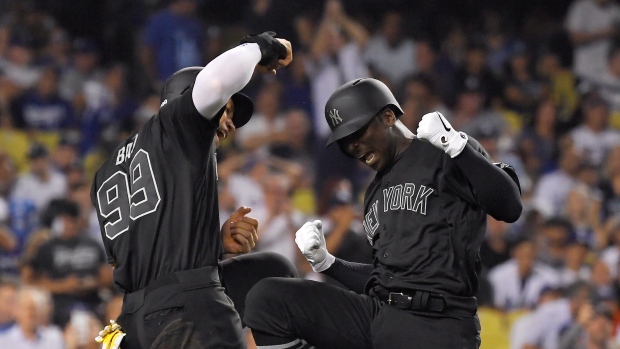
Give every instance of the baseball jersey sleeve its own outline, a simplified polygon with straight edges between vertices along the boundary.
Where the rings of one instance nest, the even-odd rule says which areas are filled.
[[[226,104],[233,94],[241,90],[249,81],[253,74],[255,67],[261,59],[261,52],[258,45],[254,43],[249,43],[238,46],[225,52],[212,61],[197,75],[192,93],[191,93],[194,106],[198,113],[207,119],[211,120],[215,117],[217,112]]]
[[[364,292],[366,284],[371,275],[373,268],[372,264],[355,263],[346,261],[339,258],[336,258],[335,262],[327,269],[323,272],[324,274],[332,277],[353,291],[360,294]]]
[[[522,206],[519,188],[509,175],[490,161],[486,152],[477,141],[471,139],[459,156],[448,160],[447,169],[452,172],[455,176],[448,176],[447,183],[455,190],[456,194],[468,202],[480,207],[493,218],[511,223],[518,219],[522,210]]]

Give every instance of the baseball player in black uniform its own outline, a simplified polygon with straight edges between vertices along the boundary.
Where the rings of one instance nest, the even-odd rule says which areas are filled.
[[[106,252],[110,263],[114,265],[114,282],[125,292],[122,313],[117,321],[126,333],[121,348],[149,348],[159,334],[166,331],[166,325],[181,320],[185,332],[177,334],[180,340],[175,347],[226,348],[245,348],[240,317],[228,295],[237,298],[241,313],[246,291],[262,276],[295,273],[279,258],[263,254],[249,255],[219,263],[223,253],[237,254],[248,252],[255,246],[257,221],[247,215],[250,210],[243,207],[233,214],[220,229],[219,218],[214,136],[225,137],[233,128],[243,126],[253,113],[251,99],[237,92],[247,84],[256,68],[262,72],[275,74],[275,69],[288,65],[293,58],[289,41],[274,38],[274,32],[244,38],[241,45],[222,54],[203,68],[186,68],[174,74],[163,86],[161,110],[134,135],[118,146],[113,155],[96,173],[91,196],[97,210]],[[229,289],[227,295],[222,284]]]
[[[308,222],[297,231],[296,243],[315,271],[329,275],[346,285],[351,291],[312,281],[275,278],[262,279],[248,294],[244,320],[252,330],[259,348],[301,348],[312,346],[323,348],[427,348],[479,348],[480,331],[475,294],[478,287],[477,274],[480,270],[479,248],[484,236],[487,213],[500,221],[515,222],[522,212],[518,179],[506,164],[493,164],[478,143],[461,132],[457,132],[438,111],[424,115],[415,136],[398,119],[403,111],[389,89],[380,81],[367,78],[349,82],[334,92],[325,106],[325,117],[333,132],[327,143],[337,142],[343,152],[359,160],[378,172],[365,194],[364,226],[373,251],[374,264],[370,265],[352,263],[335,258],[326,249],[320,221]]]

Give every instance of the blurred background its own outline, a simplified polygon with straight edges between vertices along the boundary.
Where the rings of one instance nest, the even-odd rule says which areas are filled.
[[[294,232],[307,220],[322,218],[329,251],[340,257],[357,262],[371,262],[371,252],[361,225],[363,191],[375,175],[360,162],[342,156],[337,147],[323,148],[329,129],[322,114],[325,101],[336,88],[355,77],[373,76],[391,87],[405,112],[401,119],[413,132],[423,114],[439,109],[454,127],[478,139],[494,159],[514,165],[520,178],[525,211],[514,225],[489,219],[486,238],[481,248],[482,268],[479,298],[483,348],[544,349],[567,348],[620,348],[620,4],[614,0],[436,0],[296,0],[104,0],[0,0],[0,348],[97,348],[93,339],[102,325],[118,315],[123,298],[113,286],[89,192],[93,174],[115,147],[158,111],[161,83],[179,68],[205,64],[249,34],[272,30],[293,43],[295,60],[275,76],[255,75],[244,91],[255,100],[255,115],[246,126],[224,141],[217,151],[222,221],[240,205],[250,206],[260,222],[257,251],[277,251],[295,263],[304,278],[336,283],[312,272],[294,244]]]

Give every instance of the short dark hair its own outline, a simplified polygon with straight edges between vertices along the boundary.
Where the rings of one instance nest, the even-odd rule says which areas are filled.
[[[33,143],[30,147],[28,151],[28,158],[32,160],[44,157],[48,157],[49,153],[48,149],[43,144],[37,143]]]
[[[571,284],[565,288],[565,297],[572,299],[577,299],[581,297],[582,292],[587,292],[587,297],[590,299],[594,298],[595,293],[592,287],[588,282],[580,280],[575,282]]]
[[[57,212],[57,216],[67,216],[71,217],[76,218],[80,216],[80,207],[75,201],[67,199],[62,199],[58,201]]]
[[[570,234],[573,230],[573,226],[571,222],[567,219],[563,217],[555,216],[556,217],[551,217],[547,219],[542,223],[542,227],[544,228],[555,227],[560,227],[566,229],[566,231]]]

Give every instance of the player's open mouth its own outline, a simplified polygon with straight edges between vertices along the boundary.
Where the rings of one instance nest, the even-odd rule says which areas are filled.
[[[370,153],[365,153],[360,156],[359,159],[367,164],[369,164],[374,160],[375,156],[373,152],[368,152]]]

